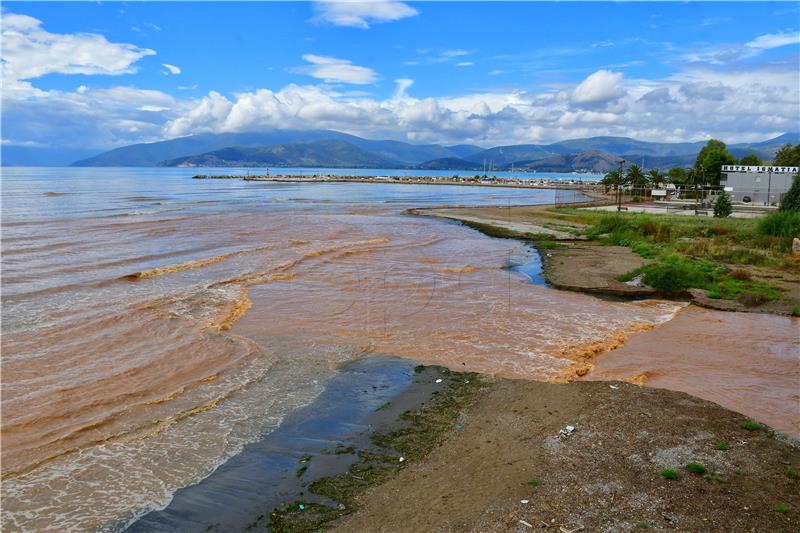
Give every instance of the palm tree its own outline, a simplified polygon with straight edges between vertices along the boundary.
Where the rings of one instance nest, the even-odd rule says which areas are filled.
[[[601,179],[600,183],[605,186],[605,192],[608,193],[609,189],[613,187],[616,190],[619,186],[622,180],[620,178],[620,172],[617,170],[612,170],[605,174],[605,176]]]
[[[644,188],[647,184],[647,178],[642,169],[642,168],[635,164],[632,164],[629,168],[626,178],[626,182],[634,188]]]
[[[651,185],[655,188],[659,188],[659,185],[664,181],[664,177],[658,169],[652,169],[648,174]]]

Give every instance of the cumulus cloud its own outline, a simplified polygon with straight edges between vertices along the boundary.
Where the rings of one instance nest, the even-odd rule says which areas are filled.
[[[388,99],[338,92],[326,86],[290,85],[279,90],[262,89],[237,95],[231,98],[214,93],[194,101],[190,110],[165,124],[164,137],[174,137],[204,132],[235,132],[285,128],[292,129],[326,128],[374,138],[390,138],[415,142],[506,144],[551,142],[568,138],[608,135],[629,136],[646,140],[671,141],[699,140],[711,135],[734,142],[761,140],[782,132],[795,130],[800,111],[800,91],[794,74],[781,67],[769,66],[754,72],[749,70],[719,72],[699,69],[656,80],[626,80],[619,74],[603,71],[593,74],[575,86],[545,92],[527,91],[482,92],[457,97],[417,98],[407,93],[413,81],[405,78],[397,79],[394,94]]]
[[[174,75],[181,74],[182,71],[180,67],[171,64],[165,63],[161,64],[166,69],[164,72],[165,75],[170,75],[170,74]]]
[[[117,75],[135,72],[134,63],[143,57],[156,54],[153,50],[138,47],[132,44],[110,42],[102,35],[90,33],[66,34],[51,33],[43,29],[41,20],[28,16],[10,13],[2,13],[2,48],[4,90],[32,90],[30,83],[26,81],[52,73],[96,75]]]
[[[606,70],[599,70],[589,76],[578,85],[574,90],[572,94],[573,100],[579,104],[596,104],[605,103],[619,98],[623,93],[620,83],[623,77],[623,73],[617,73]]]
[[[334,25],[368,29],[370,24],[393,21],[417,15],[417,10],[402,2],[390,0],[352,1],[347,0],[334,0],[330,1],[319,1],[314,4],[315,15],[311,20],[318,23],[326,23]]]
[[[336,82],[352,84],[370,84],[376,82],[378,78],[377,74],[372,69],[361,66],[353,65],[351,61],[327,56],[323,56],[311,54],[302,55],[302,59],[311,64],[309,65],[295,68],[295,72],[302,73],[329,82]]]

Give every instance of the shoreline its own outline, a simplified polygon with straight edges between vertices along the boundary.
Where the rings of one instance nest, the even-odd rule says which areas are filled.
[[[310,407],[292,414],[296,429],[304,426],[306,435],[296,440],[296,448],[283,450],[284,460],[275,468],[237,476],[244,482],[231,499],[231,471],[259,464],[259,447],[281,436],[270,433],[197,485],[180,490],[166,510],[150,513],[128,531],[171,531],[189,519],[201,531],[196,516],[206,517],[206,531],[236,531],[268,527],[273,531],[309,531],[331,526],[347,531],[414,531],[435,529],[528,531],[532,527],[562,531],[603,528],[628,529],[647,527],[687,530],[788,527],[798,519],[799,497],[800,442],[714,403],[679,392],[612,381],[576,381],[565,385],[481,376],[476,395],[446,408],[430,404],[442,392],[434,389],[441,367],[425,367],[426,384],[421,389],[393,374],[394,396],[381,406],[361,396],[361,419],[355,423],[356,432],[339,426],[337,435],[310,452],[300,444],[313,436],[314,411],[326,402],[341,406],[341,391],[361,385],[351,379],[332,396],[327,389]],[[426,427],[425,436],[433,445],[412,455],[395,447],[405,445],[398,437],[414,432],[408,421],[425,419],[433,415],[438,425]],[[707,472],[697,476],[684,469],[689,462],[699,462]],[[221,515],[205,504],[218,505],[218,495],[230,501]],[[263,496],[277,478],[281,480],[281,495]],[[677,471],[679,480],[665,480],[659,472],[667,468]],[[346,368],[373,360],[369,357],[348,364],[333,382],[348,372]],[[546,270],[549,249],[537,246]],[[282,423],[275,433],[292,428],[292,421]],[[558,436],[567,425],[576,428],[566,436]],[[415,363],[399,359],[406,372]],[[443,370],[459,379],[463,375]],[[394,439],[375,438],[394,434]]]

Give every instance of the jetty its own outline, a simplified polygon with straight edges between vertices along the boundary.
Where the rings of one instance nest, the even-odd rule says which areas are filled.
[[[485,176],[385,176],[325,175],[231,175],[227,174],[213,175],[197,174],[192,179],[218,179],[222,180],[233,179],[248,181],[290,182],[309,183],[332,183],[339,182],[362,183],[386,183],[424,185],[443,185],[520,188],[539,189],[559,189],[592,190],[596,188],[602,188],[599,183],[592,181],[584,181],[577,177],[572,179],[542,178],[517,178]]]

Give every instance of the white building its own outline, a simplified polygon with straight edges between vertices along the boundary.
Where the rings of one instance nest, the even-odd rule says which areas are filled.
[[[798,167],[775,166],[759,166],[723,165],[721,170],[720,183],[731,196],[733,201],[744,202],[750,202],[763,205],[778,205],[782,197],[791,186],[794,176],[798,174]]]

